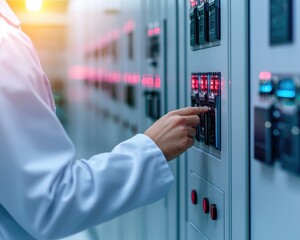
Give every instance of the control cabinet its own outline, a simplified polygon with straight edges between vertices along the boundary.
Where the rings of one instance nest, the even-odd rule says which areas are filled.
[[[187,87],[186,93],[187,105],[194,106],[207,106],[210,111],[199,116],[201,122],[197,127],[197,132],[193,147],[187,153],[187,167],[186,171],[187,179],[186,203],[187,209],[187,239],[204,239],[217,240],[246,239],[247,233],[246,227],[247,221],[247,198],[246,194],[247,184],[247,175],[246,171],[248,162],[246,144],[247,115],[246,111],[247,93],[247,51],[240,51],[247,48],[247,31],[245,27],[247,22],[246,5],[245,1],[216,1],[212,0],[206,1],[191,1],[187,2],[186,11],[187,34],[186,39],[186,49],[187,53],[185,83]]]
[[[146,64],[147,74],[143,74],[142,84],[146,90],[144,91],[145,103],[146,112],[145,113],[147,117],[154,121],[160,118],[162,111],[161,98],[161,94],[162,85],[160,72],[161,72],[162,65],[161,57],[163,57],[161,51],[162,46],[161,46],[163,38],[161,30],[162,30],[160,23],[157,19],[156,21],[148,23],[146,35]],[[152,19],[156,15],[152,16]]]
[[[188,34],[189,38],[188,44],[187,67],[188,101],[190,106],[206,106],[210,109],[208,112],[199,116],[201,122],[197,127],[197,131],[194,146],[187,154],[188,162],[187,166],[188,184],[187,194],[188,222],[187,239],[191,239],[196,233],[201,237],[198,239],[228,239],[229,235],[224,234],[226,227],[226,212],[228,208],[228,199],[225,199],[229,189],[228,184],[224,179],[228,179],[229,173],[225,170],[229,164],[227,156],[228,152],[228,143],[221,138],[228,135],[228,116],[229,102],[227,101],[229,92],[228,85],[230,62],[220,60],[229,58],[227,49],[229,24],[226,18],[228,16],[229,6],[226,1],[192,1],[187,5],[189,30]],[[213,57],[218,55],[218,59]]]
[[[299,58],[300,44],[299,37],[300,6],[298,1],[292,0],[277,0],[261,1],[255,0],[250,2],[250,14],[251,24],[250,41],[251,59],[250,66],[251,110],[251,239],[259,240],[272,239],[276,240],[285,239],[295,240],[299,238],[300,232],[297,222],[300,211],[299,205],[300,193],[299,187],[300,181],[299,168],[300,164],[299,151],[300,147],[299,96]]]
[[[145,39],[144,52],[142,63],[142,79],[141,83],[144,101],[143,124],[144,130],[169,111],[178,108],[177,103],[177,95],[176,56],[176,15],[177,7],[174,1],[147,0],[142,2],[142,20],[143,24],[142,33]],[[172,239],[176,239],[177,230],[173,227],[176,226],[178,221],[177,216],[177,189],[175,183],[167,197],[157,202],[143,208],[144,214],[145,226],[143,238],[150,240],[155,239],[159,240]],[[176,163],[175,161],[169,165],[176,178]]]

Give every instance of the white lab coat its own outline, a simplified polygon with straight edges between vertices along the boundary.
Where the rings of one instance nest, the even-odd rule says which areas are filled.
[[[1,156],[0,165],[0,240],[57,239],[75,233],[108,220],[133,209],[155,201],[165,196],[174,179],[165,158],[160,150],[151,139],[144,135],[140,134],[116,146],[111,153],[98,154],[89,160],[74,160],[74,147],[57,118],[54,111],[54,106],[49,83],[41,68],[38,58],[29,39],[19,28],[19,21],[12,12],[4,0],[0,0],[0,152]]]

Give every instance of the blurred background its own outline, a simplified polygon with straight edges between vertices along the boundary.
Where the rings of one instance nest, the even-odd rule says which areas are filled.
[[[62,122],[66,127],[67,121],[66,88],[66,83],[68,79],[68,26],[69,22],[68,17],[69,1],[65,0],[26,0],[7,0],[8,3],[22,23],[22,29],[31,39],[38,53],[41,63],[46,74],[51,82],[55,101],[57,106],[57,114]]]

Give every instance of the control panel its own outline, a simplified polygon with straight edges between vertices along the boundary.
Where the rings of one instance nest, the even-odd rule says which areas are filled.
[[[220,45],[221,35],[221,9],[220,0],[190,0],[190,10],[189,14],[190,20],[190,45],[193,50],[197,50],[201,49],[215,46]]]
[[[221,150],[221,73],[215,72],[217,73],[192,73],[191,78],[191,106],[208,106],[209,110],[207,113],[200,115],[200,123],[197,127],[196,141],[195,145],[199,147],[201,142],[205,144],[205,145],[213,147],[218,150]]]
[[[185,64],[186,68],[185,79],[183,88],[186,92],[186,102],[191,106],[208,106],[208,112],[199,116],[200,122],[197,129],[193,147],[186,152],[187,162],[186,177],[188,186],[186,191],[187,205],[187,222],[188,227],[186,239],[233,240],[247,239],[241,219],[247,219],[246,205],[248,197],[246,179],[247,158],[248,154],[245,147],[247,143],[247,121],[246,114],[248,106],[247,95],[247,58],[246,54],[247,44],[247,23],[246,19],[247,5],[246,1],[198,0],[189,0],[185,10],[187,35],[185,35],[186,48],[184,50],[187,59]]]
[[[223,209],[224,201],[223,192],[219,189],[205,180],[196,173],[191,170],[190,177],[191,179],[189,183],[189,192],[190,194],[189,199],[191,206],[189,209],[189,213],[191,217],[189,221],[191,227],[200,232],[204,235],[209,239],[223,239],[224,225],[224,216]]]
[[[256,106],[254,112],[255,121],[254,152],[255,159],[268,164],[272,164],[278,160],[283,168],[289,171],[300,174],[300,157],[299,153],[300,127],[299,115],[300,111],[300,81],[299,76],[295,75],[281,74],[275,74],[267,72],[262,72],[260,75],[259,85],[258,90],[261,101],[264,103],[263,106]]]
[[[162,89],[162,84],[160,74],[163,70],[162,69],[163,66],[161,52],[161,48],[162,48],[161,44],[163,37],[161,33],[161,27],[159,21],[153,21],[148,24],[146,39],[146,54],[147,62],[146,68],[147,74],[144,74],[142,78],[142,85],[145,89],[144,93],[145,103],[145,112],[146,116],[152,121],[154,121],[160,118],[162,114],[162,103],[161,99]]]

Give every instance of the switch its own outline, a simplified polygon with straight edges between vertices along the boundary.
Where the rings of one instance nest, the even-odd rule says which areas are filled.
[[[201,107],[206,106],[207,106],[207,100],[208,82],[208,74],[206,73],[201,73],[200,76],[200,88],[199,97],[200,105]],[[200,141],[204,141],[204,143],[206,138],[205,136],[207,135],[205,131],[207,129],[205,125],[207,122],[206,118],[207,114],[207,113],[200,115]]]
[[[125,101],[127,105],[133,108],[134,106],[135,108],[136,103],[136,99],[135,86],[131,85],[127,85],[125,88]]]
[[[207,125],[205,144],[210,145],[214,146],[217,150],[221,150],[221,98],[220,94],[221,92],[220,85],[220,81],[221,77],[220,74],[215,73],[211,73],[209,77],[209,87],[208,102],[208,106],[210,109],[208,113],[207,114],[207,122],[206,127]]]
[[[191,77],[191,105],[192,107],[196,107],[199,106],[200,102],[199,104],[199,78],[197,73],[193,73]]]
[[[154,120],[158,120],[160,117],[160,94],[157,92],[153,92],[152,95],[153,101],[152,105],[153,103],[153,112],[152,119]]]
[[[275,45],[288,44],[293,42],[293,9],[294,11],[293,4],[293,0],[270,0],[270,22],[269,20],[270,26],[270,43],[271,45]]]
[[[193,73],[191,77],[191,106],[195,107],[199,107],[200,106],[199,89],[199,74],[197,73]],[[199,143],[200,139],[200,125],[197,125],[196,128],[196,139]]]
[[[272,116],[273,109],[272,107],[266,108],[255,107],[254,112],[255,119],[254,136],[254,155],[255,159],[268,164],[272,164],[274,162],[275,158],[274,151],[272,150],[274,146],[278,146],[276,145],[278,144],[274,145],[274,139],[272,135],[274,127],[274,122]]]
[[[217,206],[214,204],[212,204],[210,208],[211,208],[210,211],[210,213],[211,219],[215,221],[216,219],[217,221]]]
[[[211,113],[210,111],[206,113],[205,112],[204,117],[204,143],[209,146],[210,142],[210,137],[209,139],[210,133],[209,128],[211,127],[210,120],[212,120],[211,117]]]
[[[208,198],[203,198],[202,204],[203,210],[204,213],[207,214],[209,213],[209,202]]]
[[[279,152],[279,158],[281,162],[283,168],[296,174],[300,174],[300,148],[299,150],[300,142],[300,108],[295,105],[293,106],[287,106],[281,105],[281,112],[282,118],[278,125],[280,129]]]
[[[200,124],[196,126],[196,139],[199,143],[201,139],[201,115],[199,116]]]
[[[191,200],[193,205],[196,205],[198,201],[197,191],[196,190],[192,190],[191,195]]]
[[[151,92],[147,91],[144,92],[145,98],[145,107],[146,113],[145,111],[146,116],[150,117],[151,116],[153,111],[152,108],[152,103]]]
[[[212,42],[217,41],[221,39],[221,15],[220,4],[220,0],[215,0],[209,4],[209,41]]]
[[[199,8],[195,7],[191,9],[190,14],[190,44],[193,48],[194,47],[198,45],[199,45],[199,39],[198,28],[199,30],[198,23],[198,9]]]
[[[144,92],[145,98],[146,112],[146,116],[147,116],[153,120],[155,120],[159,119],[161,113],[160,104],[160,96],[159,92],[151,91],[146,91]]]
[[[204,2],[199,8],[198,20],[199,32],[199,41],[200,45],[203,45],[209,42],[209,4],[208,2]]]
[[[215,147],[217,150],[221,150],[221,96],[216,96],[216,101],[215,118]]]

